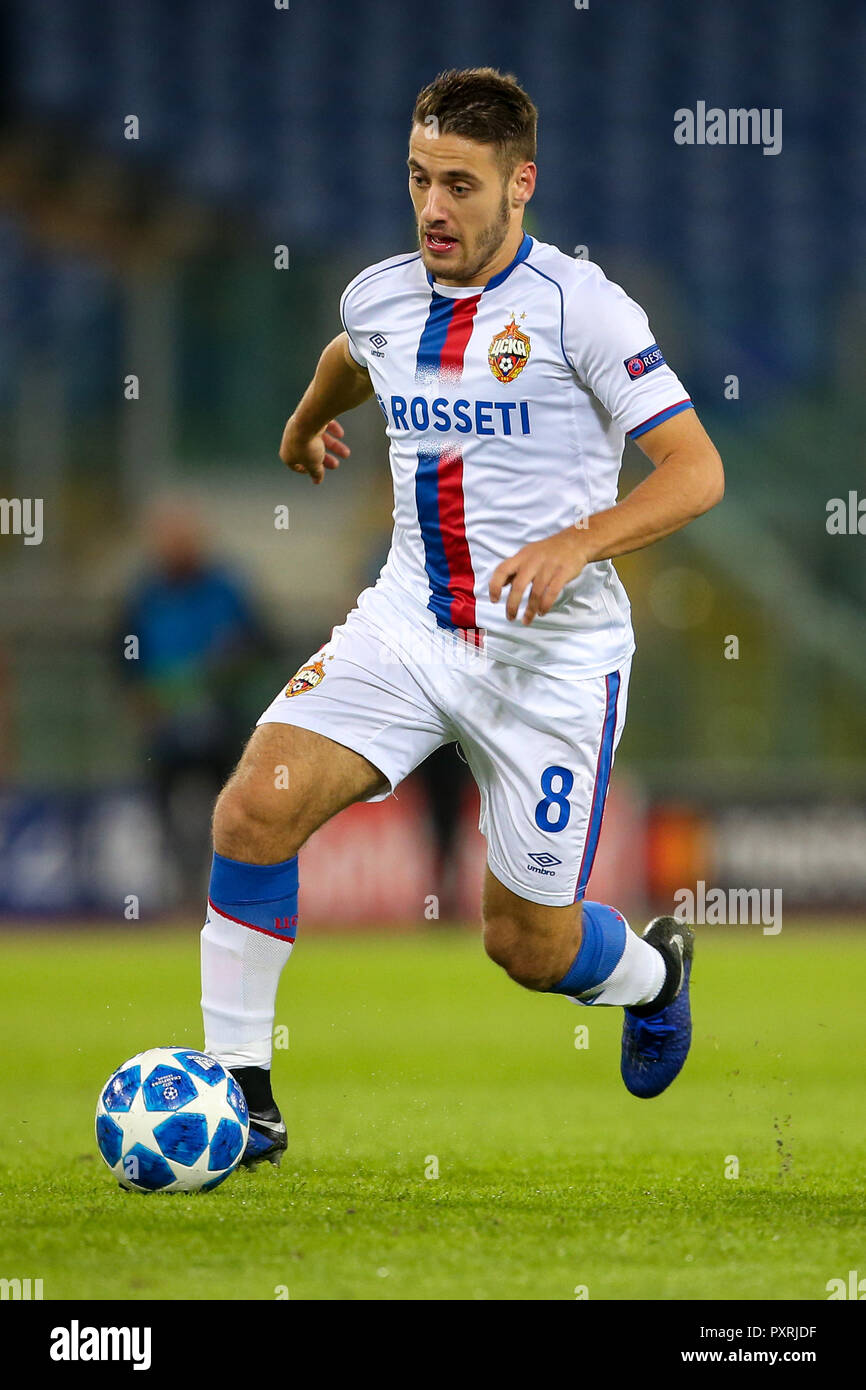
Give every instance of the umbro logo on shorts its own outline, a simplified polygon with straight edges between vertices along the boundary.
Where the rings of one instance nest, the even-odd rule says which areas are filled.
[[[561,864],[562,861],[555,856],[548,852],[529,853],[528,858],[534,862],[526,867],[533,871],[544,874],[546,876],[553,876],[554,872],[551,866]]]

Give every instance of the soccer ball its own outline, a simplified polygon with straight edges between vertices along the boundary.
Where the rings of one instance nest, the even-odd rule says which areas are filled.
[[[111,1075],[99,1095],[95,1123],[97,1144],[102,1157],[122,1188],[146,1192],[207,1191],[224,1181],[236,1167],[244,1151],[249,1131],[248,1105],[239,1084],[217,1059],[204,1053],[180,1047],[153,1048],[129,1059]]]

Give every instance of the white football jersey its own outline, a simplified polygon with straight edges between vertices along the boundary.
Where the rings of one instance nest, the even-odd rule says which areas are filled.
[[[393,257],[361,271],[342,294],[341,316],[353,357],[368,369],[386,424],[395,497],[393,545],[375,587],[419,623],[455,631],[496,659],[578,680],[619,668],[634,648],[628,599],[610,559],[591,564],[566,587],[551,611],[526,626],[505,616],[507,589],[497,605],[490,602],[488,585],[495,566],[528,543],[548,537],[615,504],[624,444],[692,404],[655,342],[644,311],[590,261],[574,259],[526,234],[513,262],[482,288],[440,286],[425,269],[419,253]]]

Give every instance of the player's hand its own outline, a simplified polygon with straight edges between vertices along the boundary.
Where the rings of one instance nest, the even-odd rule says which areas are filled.
[[[292,470],[301,473],[307,472],[315,484],[321,483],[326,471],[338,468],[340,459],[349,457],[351,450],[343,441],[344,429],[337,420],[332,420],[317,434],[310,438],[301,437],[290,418],[285,427],[279,452],[281,460]]]
[[[505,587],[510,587],[505,612],[510,621],[516,619],[525,593],[530,590],[522,620],[524,625],[529,625],[537,614],[546,614],[551,610],[565,586],[580,574],[588,561],[585,533],[573,526],[541,541],[531,543],[497,566],[490,581],[489,591],[491,602],[498,602]]]

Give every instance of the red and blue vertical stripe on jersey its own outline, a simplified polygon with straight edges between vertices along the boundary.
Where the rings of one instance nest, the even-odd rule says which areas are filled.
[[[428,605],[440,627],[456,630],[471,630],[476,644],[481,640],[476,628],[475,578],[466,534],[463,485],[463,457],[460,449],[452,445],[433,446],[419,446],[415,492],[418,518],[425,552],[425,566],[431,589]],[[470,338],[480,294],[462,299],[451,299],[434,292],[417,352],[416,381],[460,380],[465,350]]]
[[[584,898],[592,870],[600,835],[613,758],[620,676],[616,671],[605,676],[605,710],[587,833],[577,879],[575,902]]]

